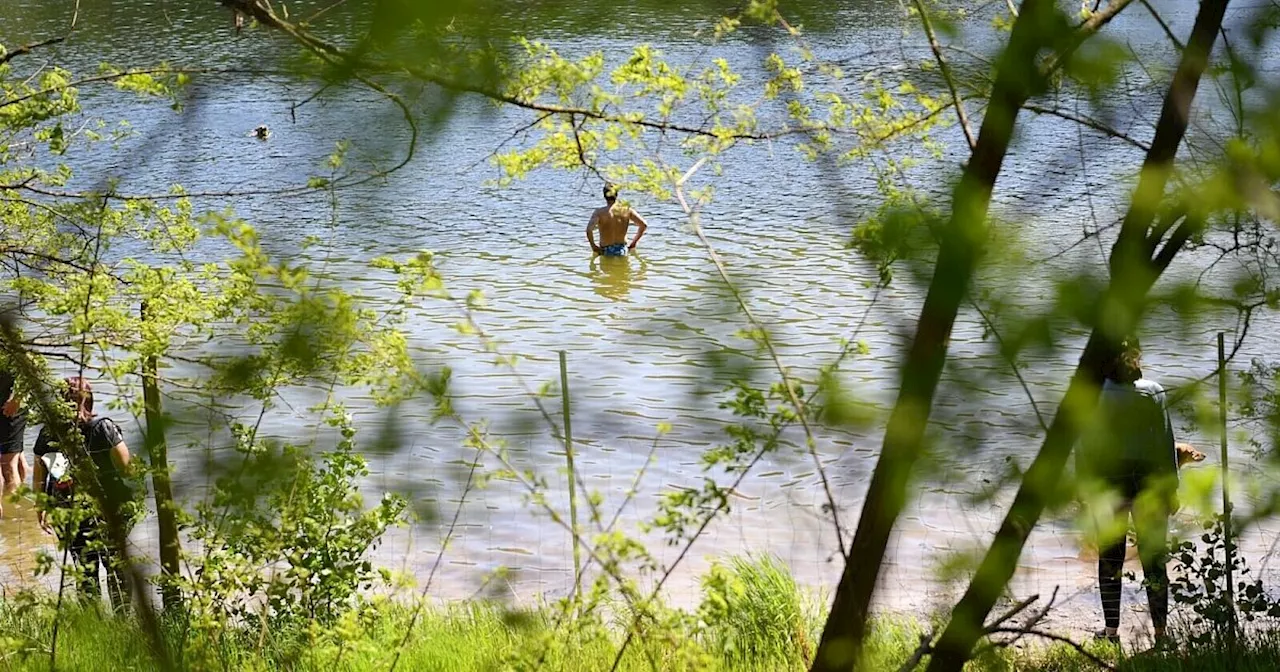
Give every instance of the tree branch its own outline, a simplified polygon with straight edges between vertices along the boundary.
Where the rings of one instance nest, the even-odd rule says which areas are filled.
[[[994,185],[1002,168],[1021,106],[1043,85],[1034,56],[1040,50],[1042,26],[1056,15],[1052,0],[1027,0],[1002,53],[977,143],[954,192],[951,216],[943,231],[935,268],[901,372],[898,396],[888,422],[881,451],[868,488],[855,536],[811,668],[812,672],[844,672],[858,664],[870,614],[870,607],[892,530],[905,505],[909,475],[921,452],[924,432],[945,361],[952,328],[975,271],[987,231],[987,217]]]
[[[998,349],[1022,388],[1032,408],[1038,423],[1042,430],[1048,430],[1048,425],[1044,419],[1037,402],[1014,357],[1013,353],[1006,352],[1005,343],[994,322],[975,300],[970,296],[969,303],[978,313],[989,330],[996,340]]]
[[[990,631],[990,634],[1007,633],[1015,633],[1021,636],[1028,635],[1065,644],[1073,648],[1077,653],[1102,669],[1113,672],[1118,668],[1089,651],[1083,646],[1070,638],[1033,628],[1024,629],[1012,628],[997,628]],[[997,646],[1008,646],[998,642]]]
[[[1094,119],[1063,110],[1059,108],[1051,108],[1029,103],[1023,105],[1023,108],[1036,114],[1043,114],[1055,116],[1080,124],[1108,136],[1122,141],[1144,151],[1149,150],[1149,145]]]
[[[1145,8],[1156,21],[1169,39],[1178,51],[1182,51],[1185,47],[1182,43],[1172,31],[1168,25],[1154,8],[1150,5],[1148,0],[1139,0]]]
[[[608,112],[598,109],[539,102],[471,83],[444,76],[409,63],[391,65],[365,60],[317,37],[282,18],[257,0],[221,0],[223,5],[252,16],[261,23],[285,33],[332,65],[351,70],[362,67],[381,72],[401,72],[415,79],[455,92],[476,94],[493,100],[529,110],[635,126],[663,132],[676,132],[688,135],[730,140],[773,140],[781,137],[820,130],[839,132],[843,130],[822,125],[818,129],[785,127],[779,130],[766,132],[752,132],[728,129],[709,129],[670,122],[649,120],[639,116]]]
[[[1106,8],[1094,12],[1073,31],[1066,44],[1055,54],[1049,57],[1041,71],[1042,77],[1048,77],[1058,70],[1081,44],[1096,33],[1129,5],[1134,0],[1111,0]]]
[[[965,138],[971,152],[976,148],[976,142],[968,120],[962,100],[958,93],[954,78],[937,39],[926,9],[921,0],[912,0],[919,15],[932,52],[948,88]]]
[[[63,42],[66,37],[56,37],[21,46],[11,51],[7,51],[0,55],[0,65],[7,63],[14,58],[29,53],[34,50],[42,47]]]

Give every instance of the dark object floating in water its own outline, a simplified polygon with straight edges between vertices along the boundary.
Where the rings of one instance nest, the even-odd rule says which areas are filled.
[[[260,140],[265,140],[270,137],[271,131],[266,125],[259,125],[254,129],[253,134]]]

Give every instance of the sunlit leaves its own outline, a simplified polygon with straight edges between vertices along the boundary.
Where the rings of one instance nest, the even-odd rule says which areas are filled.
[[[355,450],[355,431],[349,414],[338,407],[328,421],[341,437],[336,447],[316,461],[305,449],[295,446],[276,446],[254,440],[247,427],[238,432],[244,463],[238,476],[219,478],[210,502],[198,507],[196,516],[187,523],[187,534],[201,542],[201,549],[188,555],[193,572],[174,581],[202,638],[192,643],[197,647],[216,640],[217,629],[244,622],[267,627],[299,626],[314,621],[330,626],[352,610],[379,578],[368,557],[389,527],[404,523],[405,499],[389,494],[367,509],[356,484],[369,473],[364,459]],[[275,568],[270,574],[260,571],[265,565]]]
[[[854,228],[851,245],[868,258],[876,262],[882,283],[890,281],[894,264],[900,260],[915,262],[930,259],[938,244],[937,230],[940,225],[939,215],[925,204],[919,202],[913,194],[890,191],[887,198],[874,215],[861,222]]]

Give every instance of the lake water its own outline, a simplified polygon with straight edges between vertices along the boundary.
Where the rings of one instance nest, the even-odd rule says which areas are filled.
[[[659,422],[673,428],[656,443],[655,460],[622,521],[630,530],[652,510],[658,491],[701,483],[700,452],[722,441],[730,413],[717,407],[729,378],[712,362],[726,355],[768,380],[768,364],[734,333],[746,325],[675,204],[636,201],[651,226],[636,256],[621,260],[592,260],[581,238],[586,219],[598,200],[599,181],[580,174],[542,172],[505,189],[487,185],[497,172],[485,158],[528,117],[465,99],[405,168],[383,182],[345,191],[335,228],[324,195],[199,200],[197,207],[229,206],[259,228],[270,253],[326,257],[327,276],[379,304],[392,295],[392,280],[365,266],[374,256],[434,250],[447,284],[459,294],[482,289],[489,305],[475,317],[506,354],[519,355],[519,380],[453,327],[461,316],[457,304],[425,302],[408,326],[422,366],[452,365],[459,410],[469,420],[489,419],[523,464],[534,466],[565,494],[560,449],[523,389],[558,379],[557,351],[567,351],[579,469],[586,487],[606,492],[606,510],[618,505],[651,451]],[[833,176],[780,144],[737,148],[725,158],[722,175],[701,174],[718,192],[702,223],[755,313],[772,328],[782,361],[802,378],[835,359],[842,338],[865,338],[871,353],[846,360],[840,374],[852,393],[884,411],[895,398],[897,361],[923,295],[907,273],[877,293],[875,266],[846,247],[850,226],[836,204],[866,214],[880,198],[866,166],[843,167]],[[117,176],[121,192],[154,192],[179,182],[192,191],[259,189],[303,183],[341,138],[353,141],[353,159],[392,164],[402,155],[407,135],[398,111],[374,94],[340,89],[290,113],[316,86],[276,77],[199,77],[183,114],[104,90],[85,90],[86,108],[107,119],[127,117],[137,133],[114,152],[100,148],[71,159],[82,187]],[[935,449],[945,459],[899,527],[880,599],[885,607],[915,611],[947,603],[953,588],[932,578],[950,552],[981,547],[1004,514],[1004,503],[973,505],[967,496],[1001,474],[1009,457],[1027,462],[1041,440],[1031,404],[983,333],[981,316],[966,308],[955,328],[946,378],[934,414]],[[986,273],[978,288],[1014,298],[1030,311],[1050,300],[1052,273],[1104,267],[1098,244],[1070,247],[1085,226],[1113,223],[1122,213],[1139,151],[1055,118],[1026,115],[998,186],[995,211],[1026,249],[1026,264]],[[697,577],[716,556],[745,552],[778,554],[807,586],[832,590],[842,568],[818,475],[795,430],[786,433],[792,447],[762,461],[735,498],[733,514],[710,529],[676,573],[670,594],[680,604],[694,601]],[[263,30],[235,37],[227,15],[213,4],[82,2],[78,37],[58,49],[59,61],[85,71],[100,62],[235,67],[272,62],[293,47]],[[524,504],[515,485],[497,484],[468,494],[432,593],[445,598],[470,597],[497,568],[510,569],[501,590],[525,603],[540,594],[560,595],[573,583],[568,534]],[[449,522],[463,490],[465,450],[459,428],[430,424],[428,401],[395,408],[403,447],[390,455],[373,455],[368,498],[388,489],[406,490]],[[640,38],[656,41],[678,62],[723,55],[732,62],[758,63],[763,53],[745,37],[708,50],[690,35],[700,17],[691,11],[662,16],[636,9],[606,39],[579,28],[572,16],[545,25],[522,22],[517,7],[507,17],[574,55],[601,48],[615,63]],[[831,28],[810,36],[818,52],[839,60],[852,73],[928,57],[919,35],[907,32],[898,3],[844,2],[831,15]],[[1182,386],[1215,370],[1215,332],[1237,333],[1234,316],[1210,315],[1188,325],[1166,311],[1154,315],[1143,338],[1149,372],[1170,387]],[[1087,612],[1095,574],[1069,519],[1042,523],[1024,555],[1014,591],[1021,596],[1062,586],[1068,604]],[[868,428],[818,428],[818,448],[848,527],[853,526],[881,441],[882,418]],[[1068,330],[1057,351],[1024,356],[1029,389],[1046,418],[1053,413],[1085,334]],[[11,45],[54,34],[69,21],[72,4],[19,0],[0,10],[0,39]],[[445,533],[438,523],[421,522],[392,534],[378,552],[379,563],[427,576]],[[29,582],[31,550],[50,546],[25,512],[0,524],[0,555],[6,586]],[[1168,59],[1160,28],[1138,7],[1107,28],[1156,64]],[[1160,90],[1134,86],[1113,123],[1141,138],[1149,138]],[[264,428],[274,436],[310,437],[304,407],[314,391],[300,391],[268,415]],[[180,494],[191,498],[203,492],[205,452],[172,448]],[[941,194],[959,159],[960,134],[951,128],[939,134],[952,150],[920,171],[928,189]],[[1236,362],[1274,353],[1274,318],[1257,318]],[[349,397],[368,439],[389,416],[356,394]],[[1189,30],[1195,3],[1154,2],[1180,33]],[[1260,563],[1277,531],[1269,522],[1243,542],[1245,551]],[[1196,274],[1212,257],[1196,253],[1179,259],[1174,275]],[[143,524],[134,537],[143,553],[153,553],[152,524]],[[1209,453],[1217,440],[1193,432],[1184,437]],[[274,129],[267,143],[248,136],[259,123]],[[304,253],[301,242],[314,234],[325,243]],[[131,446],[140,447],[139,428],[130,422]],[[222,251],[210,244],[197,252],[214,259]],[[354,20],[340,9],[330,21]]]

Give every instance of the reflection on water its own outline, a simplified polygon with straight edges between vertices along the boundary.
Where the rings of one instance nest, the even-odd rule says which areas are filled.
[[[590,262],[589,271],[595,293],[603,297],[615,300],[625,300],[633,284],[643,282],[647,272],[647,262],[634,250],[627,255],[616,257],[600,255],[594,256]]]
[[[24,498],[8,499],[4,502],[4,518],[0,520],[0,568],[4,568],[3,580],[0,584],[0,593],[9,593],[36,586],[37,553],[42,550],[51,552],[55,549],[53,537],[44,533],[38,526],[36,512],[32,501]]]

